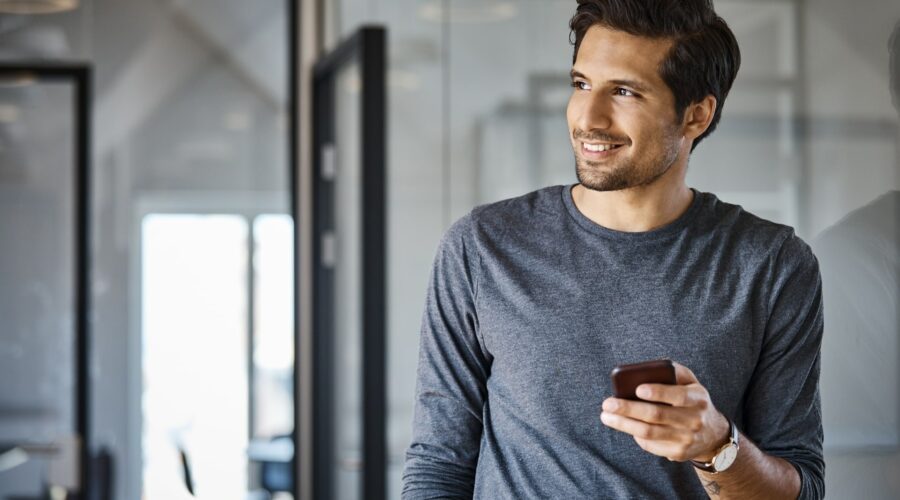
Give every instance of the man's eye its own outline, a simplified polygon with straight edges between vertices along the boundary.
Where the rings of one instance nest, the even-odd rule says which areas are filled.
[[[625,88],[620,87],[615,90],[616,95],[627,96],[636,96],[636,94],[629,90]]]
[[[580,81],[572,81],[570,85],[571,87],[582,90],[589,90],[585,88],[581,86],[586,84],[586,82]]]

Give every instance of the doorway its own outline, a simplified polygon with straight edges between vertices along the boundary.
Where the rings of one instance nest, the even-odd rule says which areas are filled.
[[[291,498],[292,476],[288,473],[294,454],[292,441],[293,425],[293,223],[291,217],[280,210],[216,207],[174,207],[169,203],[149,203],[140,220],[140,327],[141,401],[138,417],[141,423],[143,496],[146,500],[188,498]]]

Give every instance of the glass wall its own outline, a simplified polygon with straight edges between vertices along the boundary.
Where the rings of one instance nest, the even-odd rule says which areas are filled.
[[[900,324],[900,232],[898,118],[900,111],[900,38],[897,34],[900,4],[890,0],[867,0],[860,2],[776,0],[718,0],[715,7],[736,33],[744,60],[717,131],[694,152],[688,173],[687,183],[765,218],[793,226],[819,257],[825,292],[825,329],[821,383],[829,497],[893,498],[900,492],[894,471],[900,470]],[[571,0],[413,1],[337,0],[326,3],[330,46],[364,22],[382,22],[389,28],[389,394],[389,497],[397,498],[405,447],[409,444],[419,331],[426,280],[440,235],[452,222],[478,204],[514,196],[549,185],[575,182],[574,163],[565,120],[572,51],[567,24],[576,6]]]
[[[332,392],[331,414],[334,420],[333,448],[328,454],[332,459],[329,491],[337,498],[346,499],[361,498],[363,482],[363,378],[362,335],[363,331],[362,256],[362,215],[361,198],[363,189],[361,167],[362,149],[359,136],[360,118],[361,64],[354,60],[345,64],[334,76],[334,158],[335,168],[333,229],[334,255],[333,332],[333,365],[330,369],[333,386],[327,390]]]
[[[187,498],[191,489],[197,498],[290,498],[293,420],[293,225],[290,216],[288,154],[288,0],[190,0],[32,0],[0,3],[0,60],[22,63],[84,62],[93,68],[92,189],[92,357],[90,361],[92,451],[107,450],[113,458],[113,499]],[[43,180],[57,149],[66,154],[68,135],[57,129],[58,140],[33,133],[30,140],[51,141],[59,148],[39,148],[40,156],[0,156],[1,172],[20,171],[25,177]],[[0,99],[0,136],[33,120],[9,91],[3,90]],[[35,236],[50,242],[70,238],[68,226],[45,225]],[[50,87],[42,101],[59,118],[71,114]],[[22,255],[26,248],[0,237],[0,253]],[[45,203],[41,212],[29,209],[30,217],[54,217],[59,207]],[[8,484],[4,474],[17,474],[25,465],[0,473],[0,484]],[[5,346],[10,339],[4,329],[0,341]]]
[[[81,385],[75,372],[79,367],[77,305],[79,284],[75,274],[82,262],[78,255],[76,236],[81,223],[74,215],[83,195],[77,188],[82,173],[72,152],[76,144],[77,82],[75,78],[44,79],[29,73],[0,72],[0,319],[0,438],[0,499],[20,495],[38,495],[54,487],[72,490],[77,484],[77,464],[64,457],[78,454],[77,444],[80,432],[78,391]]]

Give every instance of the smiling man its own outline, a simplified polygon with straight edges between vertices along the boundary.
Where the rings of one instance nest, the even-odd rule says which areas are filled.
[[[580,0],[570,26],[575,37],[571,96],[566,114],[579,183],[542,189],[524,196],[478,207],[454,224],[442,239],[432,270],[422,327],[413,432],[403,477],[403,498],[742,498],[823,498],[824,492],[823,438],[818,387],[823,320],[821,283],[817,259],[790,227],[764,220],[684,183],[691,150],[714,130],[741,61],[734,35],[706,0]],[[676,361],[676,385],[646,384],[637,389],[638,401],[613,399],[609,373],[616,365],[663,358]]]

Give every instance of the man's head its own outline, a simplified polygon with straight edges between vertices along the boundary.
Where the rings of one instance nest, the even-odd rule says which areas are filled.
[[[578,0],[578,8],[570,23],[574,46],[572,77],[574,90],[566,111],[579,179],[587,188],[605,191],[650,184],[665,173],[682,155],[684,160],[697,144],[713,131],[720,118],[723,104],[740,66],[740,54],[735,38],[726,24],[713,10],[709,0]],[[608,151],[594,152],[598,145],[615,148]]]

